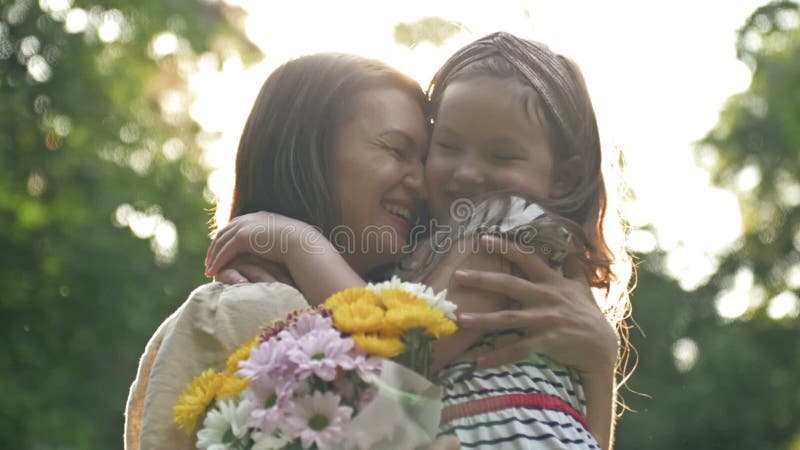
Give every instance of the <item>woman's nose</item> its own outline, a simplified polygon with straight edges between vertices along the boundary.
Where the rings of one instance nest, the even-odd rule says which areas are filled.
[[[415,165],[403,179],[403,184],[418,198],[423,200],[427,199],[427,193],[426,184],[424,178],[424,168],[420,163],[419,165]]]

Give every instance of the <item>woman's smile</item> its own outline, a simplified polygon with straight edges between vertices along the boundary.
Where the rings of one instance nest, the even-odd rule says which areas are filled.
[[[399,228],[399,235],[403,236],[408,234],[410,232],[411,226],[418,214],[418,208],[414,206],[412,201],[392,200],[384,200],[380,203],[383,208],[389,215],[393,223],[395,223]]]
[[[424,178],[423,158],[427,149],[428,139],[422,109],[412,98],[400,90],[389,88],[374,88],[362,93],[356,101],[358,113],[341,128],[335,149],[332,168],[334,187],[341,209],[341,222],[353,240],[350,255],[344,255],[350,264],[359,272],[395,261],[408,241],[409,232],[421,209],[421,203],[426,196]]]

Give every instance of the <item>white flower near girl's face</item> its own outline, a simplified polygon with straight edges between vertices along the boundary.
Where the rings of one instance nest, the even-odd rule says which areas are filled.
[[[455,310],[458,308],[456,304],[447,300],[447,290],[445,289],[436,294],[431,288],[421,283],[407,282],[401,281],[399,277],[393,276],[390,281],[383,282],[374,284],[370,283],[365,288],[380,296],[382,290],[388,289],[399,289],[404,290],[426,301],[429,306],[433,308],[442,311],[449,319],[455,319]]]
[[[197,445],[198,449],[215,450],[226,450],[234,448],[240,444],[244,444],[248,439],[247,435],[248,431],[247,424],[253,405],[250,401],[242,401],[237,404],[231,400],[223,400],[218,403],[216,408],[210,409],[203,423],[204,428],[197,433],[198,440]]]
[[[457,308],[456,304],[447,300],[447,290],[445,289],[435,294],[430,287],[426,287],[424,292],[418,295],[426,301],[432,308],[440,310],[450,319],[456,319],[455,312]]]
[[[295,408],[287,418],[287,423],[294,438],[300,438],[303,448],[308,448],[314,443],[319,450],[325,450],[343,439],[344,426],[350,419],[354,409],[347,406],[342,406],[340,397],[332,393],[322,393],[316,390],[312,396],[307,396],[296,399]]]
[[[514,228],[526,225],[540,217],[546,215],[546,211],[537,204],[528,201],[518,196],[511,196],[509,209],[505,217],[498,226],[498,232],[506,232]]]

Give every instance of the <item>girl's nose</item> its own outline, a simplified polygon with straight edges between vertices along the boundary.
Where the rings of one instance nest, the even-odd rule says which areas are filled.
[[[470,158],[464,158],[458,165],[453,173],[453,177],[454,181],[461,185],[481,185],[486,181],[482,169]]]

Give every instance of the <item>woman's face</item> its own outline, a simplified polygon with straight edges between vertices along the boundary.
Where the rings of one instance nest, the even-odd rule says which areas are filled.
[[[536,197],[550,198],[553,160],[548,128],[538,111],[537,97],[534,90],[514,80],[485,77],[453,82],[444,91],[435,122],[425,170],[431,212],[433,217],[441,221],[449,218],[450,206],[455,199],[472,197],[485,192],[510,189]]]
[[[359,95],[355,101],[356,116],[343,126],[336,142],[331,170],[335,196],[340,206],[341,225],[333,230],[330,241],[339,248],[351,267],[362,274],[378,266],[395,261],[401,256],[401,248],[407,244],[410,229],[418,217],[425,194],[423,175],[423,160],[427,149],[428,139],[422,110],[415,100],[398,88],[381,87],[371,89]]]

